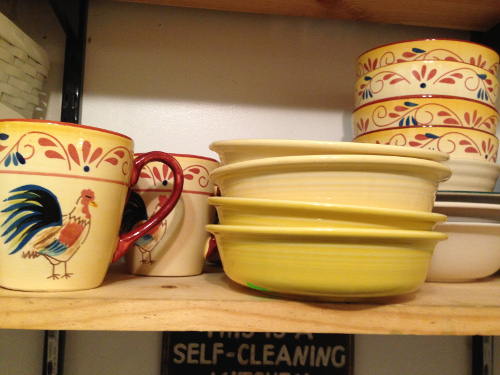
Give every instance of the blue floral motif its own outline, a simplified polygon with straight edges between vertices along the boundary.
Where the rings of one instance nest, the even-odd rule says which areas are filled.
[[[26,163],[25,158],[18,152],[14,152],[10,154],[9,154],[5,160],[4,163],[5,167],[7,167],[12,163],[14,166],[23,165]]]
[[[428,138],[433,139],[437,139],[440,137],[436,135],[431,133],[425,133],[425,136]]]

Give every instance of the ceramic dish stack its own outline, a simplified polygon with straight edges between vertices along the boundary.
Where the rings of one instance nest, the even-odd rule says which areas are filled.
[[[492,192],[500,173],[500,166],[496,163],[499,143],[496,133],[498,122],[498,113],[495,107],[499,90],[497,75],[500,55],[491,48],[467,41],[439,39],[426,39],[400,42],[379,47],[363,53],[357,60],[357,81],[355,89],[355,108],[352,121],[354,141],[364,143],[377,143],[443,151],[450,155],[448,165],[453,173],[452,178],[440,185],[440,190],[473,191]]]
[[[220,189],[221,196],[209,198],[209,203],[217,208],[219,224],[206,226],[215,235],[224,269],[229,278],[240,284],[279,296],[320,300],[346,300],[403,294],[416,290],[425,280],[433,250],[437,242],[446,239],[446,235],[434,230],[436,223],[445,221],[447,216],[431,213],[439,183],[449,178],[452,171],[441,163],[449,158],[447,154],[435,151],[382,145],[357,144],[348,142],[296,141],[286,140],[234,140],[213,142],[209,147],[220,155],[221,166],[210,174],[210,181]]]
[[[0,13],[0,118],[32,118],[34,114],[35,108],[39,105],[42,92],[43,81],[48,77],[49,63],[48,53],[29,37],[5,16]]]

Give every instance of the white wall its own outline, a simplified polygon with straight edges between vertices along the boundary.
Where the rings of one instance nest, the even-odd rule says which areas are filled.
[[[179,153],[192,153],[215,157],[208,147],[211,141],[235,138],[278,138],[347,141],[351,140],[350,113],[353,108],[356,57],[367,49],[393,41],[426,37],[468,38],[468,34],[460,31],[316,19],[222,12],[93,0],[90,5],[82,123],[121,132],[134,138],[137,152],[155,149]],[[389,375],[470,374],[471,362],[469,337],[396,336],[356,335],[355,370],[357,375]],[[67,333],[65,374],[137,374],[146,375],[159,373],[161,334],[141,332],[76,332]],[[46,119],[59,120],[64,38],[46,0],[18,0],[18,21],[20,26],[49,51],[53,60],[48,87],[50,97]],[[0,374],[35,374],[41,372],[43,331],[1,330],[0,335]],[[43,22],[33,22],[35,12],[46,16]],[[500,374],[497,364],[495,373]]]

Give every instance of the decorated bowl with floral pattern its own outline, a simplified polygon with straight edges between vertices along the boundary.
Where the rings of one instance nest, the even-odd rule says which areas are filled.
[[[408,126],[389,129],[379,130],[365,133],[355,138],[353,142],[394,145],[427,149],[438,150],[449,154],[450,158],[478,160],[495,163],[497,159],[499,139],[496,136],[479,129],[448,126]]]
[[[472,100],[455,97],[437,96],[409,96],[377,101],[362,106],[352,113],[352,125],[354,137],[377,130],[396,128],[402,129],[413,126],[448,126],[479,129],[495,135],[499,118],[498,111],[492,106]]]
[[[411,95],[435,95],[454,96],[474,100],[495,107],[499,89],[498,79],[490,72],[482,68],[472,65],[454,61],[410,61],[390,65],[378,68],[366,74],[358,79],[355,85],[355,110],[361,106],[378,100]]]
[[[412,61],[454,61],[463,63],[482,68],[494,75],[497,75],[499,64],[499,56],[497,52],[491,48],[477,43],[462,40],[442,39],[419,39],[398,42],[381,46],[370,50],[364,53],[357,59],[356,72],[358,78],[363,76],[376,69],[397,63]]]

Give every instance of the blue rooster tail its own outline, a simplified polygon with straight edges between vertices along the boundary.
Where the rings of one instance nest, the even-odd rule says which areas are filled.
[[[0,217],[5,218],[0,226],[3,230],[2,237],[7,237],[5,244],[9,244],[15,248],[9,254],[14,254],[21,250],[35,235],[44,229],[62,224],[62,215],[60,206],[56,196],[48,190],[38,185],[25,185],[10,191],[11,195],[3,201],[6,207],[0,213]]]
[[[148,216],[145,203],[142,198],[137,192],[131,191],[129,198],[125,206],[124,211],[123,217],[120,230],[120,234],[126,233],[133,229],[136,224],[142,221],[146,221],[148,218]]]

